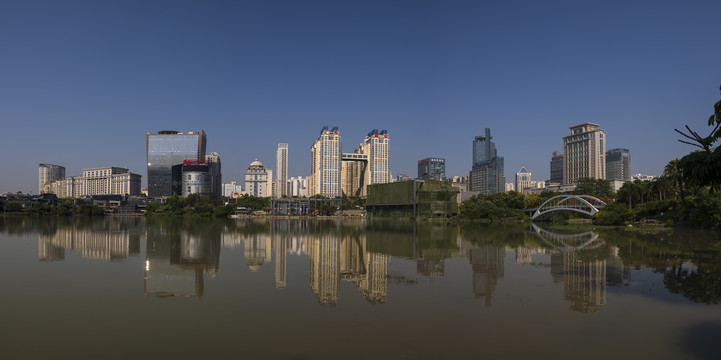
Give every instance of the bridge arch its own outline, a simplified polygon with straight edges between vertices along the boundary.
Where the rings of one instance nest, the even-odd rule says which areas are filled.
[[[591,216],[598,212],[601,208],[605,207],[606,203],[595,197],[587,195],[559,195],[548,199],[537,208],[531,217],[533,219],[551,212],[558,211],[572,211]]]

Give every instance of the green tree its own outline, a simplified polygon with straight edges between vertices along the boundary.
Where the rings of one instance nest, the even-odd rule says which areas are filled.
[[[687,125],[685,125],[687,133],[674,128],[674,130],[686,138],[686,140],[679,139],[680,142],[694,146],[700,149],[689,154],[680,159],[679,164],[684,180],[693,185],[701,187],[709,185],[713,192],[721,188],[721,146],[716,145],[717,141],[721,138],[721,101],[717,101],[714,106],[714,113],[708,120],[708,125],[713,127],[709,135],[705,137],[701,136]]]
[[[582,195],[589,195],[604,199],[605,198],[609,198],[613,196],[613,191],[608,181],[604,179],[597,179],[585,177],[583,178],[579,178],[576,183],[576,188],[573,194]]]

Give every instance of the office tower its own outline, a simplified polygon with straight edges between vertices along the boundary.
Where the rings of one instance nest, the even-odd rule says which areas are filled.
[[[216,152],[213,152],[205,156],[205,161],[209,167],[209,172],[211,180],[211,192],[214,197],[218,197],[222,196],[222,180],[221,163],[220,154]]]
[[[606,174],[605,165],[605,138],[606,132],[600,129],[598,124],[586,122],[581,124],[569,127],[571,131],[571,135],[563,137],[564,155],[564,184],[574,184],[580,178],[586,177],[600,179],[605,179]]]
[[[368,185],[391,182],[390,167],[390,156],[389,149],[390,141],[387,130],[378,131],[378,129],[373,129],[367,135],[362,142],[357,148],[354,153],[368,155],[368,163],[365,174],[364,188]]]
[[[38,195],[47,192],[42,188],[48,183],[65,178],[65,167],[51,164],[47,164],[41,163],[39,166]]]
[[[609,180],[631,181],[630,164],[630,152],[628,149],[620,148],[617,148],[606,151],[606,179]]]
[[[516,173],[516,181],[515,183],[516,191],[523,193],[525,189],[531,187],[531,173],[526,170],[524,166]]]
[[[263,164],[257,159],[254,160],[248,168],[245,174],[245,188],[246,194],[257,197],[268,197],[272,196],[272,180],[273,178],[271,169],[264,168]]]
[[[206,135],[203,130],[200,132],[194,131],[186,133],[182,133],[175,131],[159,131],[156,135],[149,132],[146,135],[146,150],[148,182],[148,197],[160,197],[173,195],[172,182],[172,166],[182,164],[184,160],[201,160],[205,159],[206,142]]]
[[[479,192],[483,194],[491,194],[505,191],[504,158],[497,156],[497,151],[495,145],[491,140],[490,128],[485,128],[485,136],[476,136],[473,142],[473,163],[471,171],[469,174],[469,190]]]
[[[564,163],[563,165],[564,154],[554,151],[550,163],[550,178],[549,182],[552,183],[563,184],[563,169]]]
[[[430,179],[442,181],[446,180],[445,167],[445,159],[441,158],[426,158],[418,161],[418,179]]]
[[[328,126],[324,126],[321,131],[319,137],[314,142],[311,148],[311,173],[309,181],[309,196],[318,195],[328,197],[334,197],[341,196],[341,139],[338,127],[334,127],[329,131]]]
[[[288,143],[280,143],[277,145],[276,164],[276,191],[275,196],[280,197],[289,195],[288,190],[288,186],[287,182],[288,178]]]

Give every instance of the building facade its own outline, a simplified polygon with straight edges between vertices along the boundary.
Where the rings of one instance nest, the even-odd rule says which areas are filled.
[[[605,156],[606,132],[600,129],[598,124],[588,122],[570,127],[571,135],[563,137],[564,155],[564,184],[574,184],[580,178],[589,177],[587,178],[605,179],[606,175],[605,164],[606,166]]]
[[[136,196],[140,195],[141,175],[131,173],[127,168],[113,167],[101,167],[97,168],[83,169],[83,175],[67,177],[45,184],[42,193],[54,193],[59,197],[75,197],[101,195],[125,195]]]
[[[418,179],[429,179],[442,181],[446,181],[445,163],[445,159],[441,158],[426,158],[418,161]]]
[[[159,131],[156,135],[149,132],[146,135],[146,150],[148,185],[148,197],[164,197],[173,195],[172,176],[172,167],[176,165],[182,164],[184,160],[204,160],[205,156],[207,139],[204,132],[193,131],[186,133],[168,130],[166,131]]]
[[[181,194],[183,197],[187,197],[192,194],[197,194],[207,196],[213,194],[213,176],[211,172],[211,165],[202,161],[196,160],[185,160],[181,167]]]
[[[485,128],[485,136],[476,136],[473,142],[473,164],[469,176],[469,191],[476,191],[485,194],[491,194],[505,191],[504,158],[498,156],[495,144],[491,141],[492,137],[489,128]]]
[[[630,162],[630,152],[628,149],[620,148],[617,148],[606,151],[606,179],[609,180],[631,181]]]
[[[289,188],[287,180],[288,180],[288,143],[280,143],[277,145],[276,164],[276,188],[275,197],[289,196]]]
[[[309,196],[320,195],[326,197],[336,197],[342,195],[341,182],[342,165],[341,164],[341,138],[338,127],[334,127],[329,130],[328,126],[324,126],[321,131],[319,137],[316,139],[311,147],[311,172],[309,180]]]
[[[342,153],[342,160],[341,187],[343,196],[357,196],[366,197],[366,176],[368,164],[368,155],[356,153]]]
[[[39,166],[38,191],[38,195],[44,193],[43,187],[47,184],[65,178],[65,167],[51,164],[40,163]]]
[[[240,196],[244,193],[243,188],[242,186],[236,184],[238,183],[234,181],[230,182],[232,183],[227,184],[223,184],[223,191],[222,196],[225,197],[231,197],[235,198]]]
[[[252,196],[259,197],[268,197],[273,196],[272,191],[272,183],[273,179],[272,170],[265,168],[261,162],[255,159],[248,168],[245,174],[245,193]]]
[[[563,183],[564,163],[563,165],[564,154],[560,153],[554,151],[550,163],[550,177],[549,182],[552,183],[562,184]]]
[[[531,187],[532,182],[531,177],[532,174],[525,169],[525,166],[522,167],[516,174],[515,188],[517,192],[523,193],[525,189]]]

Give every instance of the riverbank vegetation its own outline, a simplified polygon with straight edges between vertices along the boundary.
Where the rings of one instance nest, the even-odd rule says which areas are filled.
[[[47,203],[39,203],[25,204],[13,201],[6,203],[2,209],[2,215],[9,216],[69,216],[73,215],[86,216],[100,216],[104,215],[104,208],[88,203],[81,199],[66,198],[60,199],[56,202],[51,204]]]
[[[234,213],[236,208],[235,204],[224,205],[222,200],[211,200],[209,197],[196,194],[191,194],[186,198],[177,195],[169,197],[164,203],[154,202],[147,205],[145,213],[146,216],[189,216],[212,217],[227,217]]]

